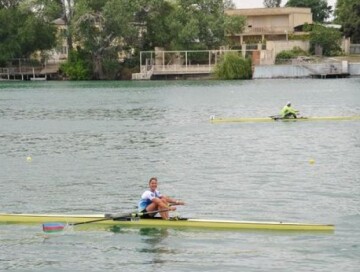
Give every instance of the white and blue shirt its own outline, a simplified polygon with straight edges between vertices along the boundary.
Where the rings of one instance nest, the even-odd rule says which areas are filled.
[[[138,204],[138,209],[140,212],[146,209],[147,206],[151,204],[153,199],[156,198],[160,198],[162,197],[161,193],[157,190],[154,192],[147,190],[142,195],[140,200]]]

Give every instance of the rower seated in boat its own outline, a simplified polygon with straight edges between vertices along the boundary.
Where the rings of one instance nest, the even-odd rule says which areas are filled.
[[[140,217],[145,218],[153,218],[158,212],[163,219],[169,219],[169,211],[173,211],[176,210],[176,207],[170,205],[182,205],[186,204],[182,201],[177,200],[161,194],[157,189],[158,183],[156,176],[149,179],[149,189],[145,191],[142,195],[140,200],[138,204],[138,209],[140,213],[145,213]]]
[[[297,115],[298,111],[291,106],[291,102],[289,101],[282,109],[280,112],[281,118],[286,119],[293,118],[297,118]]]

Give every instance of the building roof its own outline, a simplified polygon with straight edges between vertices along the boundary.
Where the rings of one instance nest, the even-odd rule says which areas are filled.
[[[262,8],[242,9],[230,9],[225,11],[226,14],[231,15],[252,16],[256,16],[275,15],[283,15],[296,13],[299,14],[311,14],[311,9],[309,8],[286,7],[280,7],[278,8]]]

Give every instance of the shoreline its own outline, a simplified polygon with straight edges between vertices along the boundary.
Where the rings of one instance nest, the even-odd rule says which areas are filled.
[[[349,63],[345,60],[340,63],[327,62],[321,63],[307,63],[267,65],[260,65],[254,66],[252,79],[248,80],[265,79],[287,79],[302,78],[306,79],[310,78],[333,79],[360,77],[360,63]],[[183,74],[169,75],[165,74],[161,77],[157,77],[148,79],[137,80],[133,79],[123,80],[86,80],[89,81],[133,81],[176,80],[218,80],[213,78],[211,72],[204,74]],[[59,79],[59,77],[50,78],[50,77],[40,80],[28,80],[15,77],[13,78],[0,78],[0,82],[4,82],[41,81],[74,81],[67,79]]]

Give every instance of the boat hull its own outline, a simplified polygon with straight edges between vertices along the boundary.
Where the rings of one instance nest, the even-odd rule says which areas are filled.
[[[334,231],[334,225],[319,224],[297,223],[273,222],[242,221],[220,220],[190,219],[174,219],[170,220],[152,219],[146,219],[132,218],[128,217],[120,220],[114,220],[110,219],[86,224],[82,224],[74,227],[85,228],[91,228],[91,226],[111,227],[115,226],[122,227],[149,227],[172,228],[186,228],[207,229],[230,230],[263,230],[286,231],[317,231],[330,232]],[[0,214],[0,223],[5,224],[38,224],[56,222],[68,224],[80,223],[93,220],[102,219],[106,219],[104,215],[80,215],[28,214]]]
[[[360,116],[328,116],[326,117],[304,117],[284,119],[276,119],[269,117],[259,118],[253,117],[255,118],[249,117],[211,117],[210,120],[211,123],[224,123],[241,122],[245,123],[260,122],[285,122],[318,121],[351,121],[360,120]]]

